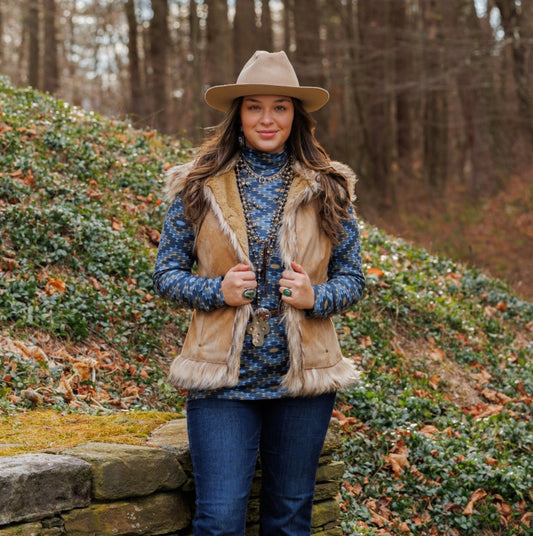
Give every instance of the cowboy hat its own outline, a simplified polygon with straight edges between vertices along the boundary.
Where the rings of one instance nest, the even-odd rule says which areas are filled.
[[[329,94],[324,88],[307,86],[300,86],[298,79],[293,67],[284,51],[272,53],[257,50],[244,66],[239,75],[235,84],[219,85],[209,88],[205,94],[205,101],[212,107],[221,111],[227,111],[230,107],[233,100],[239,97],[255,95],[277,95],[295,97],[301,101],[305,110],[311,112],[318,110],[326,104],[329,99]]]

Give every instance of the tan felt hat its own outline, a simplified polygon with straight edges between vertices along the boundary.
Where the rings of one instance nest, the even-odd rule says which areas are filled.
[[[264,51],[256,51],[244,66],[239,75],[235,84],[219,85],[209,88],[205,94],[205,101],[212,107],[221,111],[228,111],[234,99],[244,96],[259,95],[278,95],[298,98],[307,112],[313,112],[324,106],[329,100],[329,92],[321,87],[300,86],[298,79],[293,67],[284,51],[271,53]]]

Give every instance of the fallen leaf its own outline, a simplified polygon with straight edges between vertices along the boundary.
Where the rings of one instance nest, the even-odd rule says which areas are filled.
[[[369,511],[371,515],[371,519],[370,520],[371,522],[379,527],[383,527],[384,525],[388,524],[388,519],[381,515],[377,513],[377,512],[370,508],[368,508],[368,512]]]
[[[484,397],[491,402],[499,404],[506,404],[512,401],[510,397],[493,389],[486,388],[481,391],[481,393]]]
[[[433,374],[429,379],[429,385],[435,390],[437,390],[439,386],[440,382],[440,378],[438,374]]]
[[[499,414],[504,410],[504,405],[489,405],[482,403],[480,403],[463,409],[468,414],[472,415],[474,418],[479,419]]]
[[[146,226],[145,229],[145,233],[148,239],[152,244],[156,246],[160,244],[161,235],[159,231],[153,228]]]
[[[66,291],[67,287],[65,282],[61,280],[57,279],[49,278],[46,284],[45,289],[45,290],[48,295],[52,295],[56,292],[62,293]]]
[[[395,528],[397,528],[401,533],[406,534],[411,534],[411,532],[406,522],[398,522],[394,524]]]
[[[403,441],[399,441],[395,446],[391,452],[385,458],[386,462],[391,466],[391,468],[395,475],[396,479],[398,479],[403,471],[404,467],[409,467],[410,465],[408,459],[409,450]]]
[[[473,514],[473,510],[476,503],[482,499],[487,496],[487,492],[481,488],[478,488],[471,496],[467,505],[461,514],[469,516]]]
[[[61,394],[62,394],[65,399],[69,402],[74,399],[74,394],[73,390],[71,386],[72,381],[72,377],[67,378],[65,375],[62,375],[60,379],[56,391]]]
[[[507,527],[511,518],[512,510],[511,505],[505,502],[504,498],[501,495],[497,494],[494,497],[494,501],[498,510],[500,514],[500,522],[502,526]]]
[[[463,276],[461,273],[454,272],[450,272],[445,276],[445,280],[454,282],[455,283],[459,284]]]
[[[344,414],[343,413],[336,409],[335,408],[332,412],[332,417],[335,418],[340,421],[344,421],[346,418]]]
[[[431,439],[432,438],[436,435],[440,433],[440,431],[433,425],[426,425],[420,430],[418,431],[422,434]]]
[[[18,264],[16,260],[8,257],[1,257],[0,260],[0,270],[10,271],[14,271],[17,267],[18,269]]]
[[[506,311],[508,307],[506,302],[501,301],[497,303],[496,308],[499,311]]]
[[[358,343],[363,347],[369,347],[373,345],[373,343],[371,337],[367,335],[368,336],[359,337],[358,339]]]
[[[28,388],[21,391],[21,395],[33,404],[36,405],[40,405],[43,401],[43,399],[41,395],[32,389]]]
[[[77,360],[73,361],[72,365],[74,372],[79,378],[82,381],[90,380],[95,381],[95,372],[99,365],[98,361],[92,358],[78,358]]]
[[[487,383],[491,380],[492,376],[488,371],[484,370],[480,372],[476,373],[472,373],[471,376],[474,380],[476,380],[478,384],[478,388],[481,389],[482,386]]]
[[[496,315],[497,311],[497,310],[495,307],[491,306],[486,306],[484,309],[485,313],[487,317],[492,318]]]
[[[361,484],[357,483],[353,485],[346,481],[344,481],[342,485],[342,486],[349,494],[353,496],[357,496],[361,494],[363,488],[362,488]]]
[[[120,231],[124,226],[124,224],[120,221],[115,218],[112,218],[112,226],[113,230],[118,231]]]
[[[367,269],[367,274],[377,276],[378,278],[382,278],[384,276],[384,272],[380,269],[376,267],[371,267]]]
[[[528,528],[532,527],[531,526],[531,522],[533,519],[533,512],[526,512],[522,517],[520,521],[523,524]]]
[[[523,385],[523,381],[521,380],[520,380],[517,385],[517,388],[521,395],[522,395],[525,397],[530,397],[532,396],[528,394]]]
[[[442,361],[446,358],[446,354],[445,353],[442,349],[438,347],[433,347],[429,353],[429,357],[434,360],[437,361],[441,362]]]

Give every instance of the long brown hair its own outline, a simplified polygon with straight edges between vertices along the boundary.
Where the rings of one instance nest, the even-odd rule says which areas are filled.
[[[338,243],[343,219],[347,218],[350,202],[346,177],[334,169],[326,152],[314,135],[316,122],[304,108],[299,100],[293,98],[294,108],[294,117],[290,135],[287,142],[289,155],[309,169],[319,172],[321,187],[318,192],[320,225],[323,231],[333,243]],[[223,170],[240,149],[238,140],[241,128],[240,111],[243,97],[234,100],[223,121],[213,128],[211,133],[200,147],[193,168],[189,174],[182,195],[185,218],[195,226],[200,223],[207,209],[207,201],[203,193],[204,181]]]

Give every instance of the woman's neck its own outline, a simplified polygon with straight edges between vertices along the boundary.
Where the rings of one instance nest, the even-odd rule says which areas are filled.
[[[286,149],[278,153],[267,153],[248,147],[243,147],[241,150],[241,155],[254,171],[261,173],[270,172],[270,171],[275,172],[281,168],[287,161],[288,155]]]

